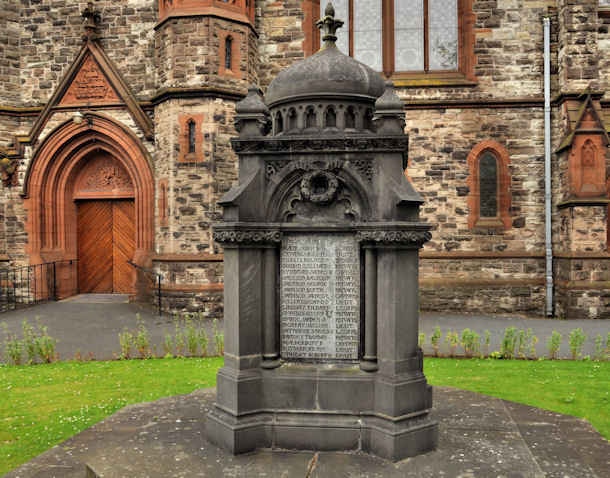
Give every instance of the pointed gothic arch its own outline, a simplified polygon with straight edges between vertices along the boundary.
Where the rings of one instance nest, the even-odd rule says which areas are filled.
[[[74,199],[77,179],[96,154],[103,153],[111,156],[127,174],[133,186],[133,193],[135,224],[135,246],[134,263],[149,264],[154,242],[154,178],[151,158],[137,136],[116,121],[101,115],[89,113],[80,125],[68,121],[55,128],[42,142],[35,152],[26,172],[23,193],[27,213],[26,230],[28,237],[26,251],[30,256],[30,264],[62,260],[77,260],[77,207]],[[74,285],[76,278],[60,277],[59,292],[66,294]],[[101,194],[101,199],[108,194]]]

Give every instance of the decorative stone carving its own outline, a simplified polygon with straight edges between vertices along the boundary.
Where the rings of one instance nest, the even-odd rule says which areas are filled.
[[[274,152],[287,151],[296,152],[319,151],[323,150],[328,151],[392,150],[401,149],[407,149],[408,145],[408,137],[401,136],[396,138],[356,137],[345,138],[311,139],[296,139],[288,137],[278,137],[276,136],[271,139],[266,138],[256,139],[251,139],[231,138],[233,149],[237,152],[250,152],[269,151]]]
[[[372,230],[370,231],[358,231],[356,237],[358,242],[365,243],[383,244],[388,245],[392,244],[397,245],[417,245],[418,247],[422,247],[424,243],[431,239],[431,233],[427,231],[396,231]]]
[[[368,180],[372,180],[373,173],[372,168],[372,164],[370,159],[359,159],[354,163],[355,168]]]
[[[275,160],[273,161],[267,161],[265,164],[265,175],[268,180],[272,179],[276,174],[289,164],[288,160],[283,161],[281,160]]]
[[[91,55],[87,55],[79,71],[59,104],[107,103],[118,103],[120,100],[117,94],[102,72],[94,59]]]
[[[312,202],[313,203],[323,205],[330,203],[336,196],[339,184],[336,175],[328,171],[317,170],[309,172],[303,176],[300,185],[300,190],[303,198]]]
[[[238,244],[242,245],[247,244],[273,244],[277,245],[281,243],[283,237],[281,231],[277,230],[254,231],[250,230],[215,230],[213,234],[214,240],[224,245],[231,245]]]
[[[121,163],[110,157],[104,157],[93,164],[87,167],[82,176],[78,188],[78,192],[124,191],[134,190],[133,183],[128,173]]]
[[[8,152],[5,148],[0,148],[0,170],[1,178],[3,182],[4,186],[14,186],[18,185],[18,179],[17,168],[19,163],[17,158],[13,157],[9,157]]]

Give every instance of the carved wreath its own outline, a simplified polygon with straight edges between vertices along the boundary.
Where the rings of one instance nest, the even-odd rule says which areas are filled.
[[[330,203],[336,196],[339,184],[336,175],[328,171],[311,171],[303,176],[300,184],[300,188],[302,196],[305,200],[309,200],[313,203],[322,205]]]

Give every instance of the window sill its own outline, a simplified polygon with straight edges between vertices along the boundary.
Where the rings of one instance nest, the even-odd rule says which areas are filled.
[[[430,73],[395,73],[388,78],[393,81],[396,87],[416,88],[429,87],[473,87],[478,85],[477,81],[469,78],[461,72],[434,72]]]
[[[500,219],[496,218],[483,218],[477,220],[474,226],[478,228],[503,228],[507,227],[505,225]]]

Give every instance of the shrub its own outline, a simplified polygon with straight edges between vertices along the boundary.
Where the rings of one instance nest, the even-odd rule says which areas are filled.
[[[138,329],[134,336],[134,342],[140,358],[145,359],[150,353],[150,348],[149,335],[147,330],[143,322],[139,313],[137,313],[136,316],[138,323]]]
[[[424,345],[425,341],[425,333],[421,332],[420,332],[418,336],[418,345],[420,348]]]
[[[197,331],[196,328],[191,321],[188,312],[185,316],[185,326],[186,346],[189,353],[191,357],[195,357],[197,354],[197,349],[199,344]]]
[[[596,336],[595,341],[595,347],[594,349],[593,360],[598,361],[603,361],[605,357],[604,356],[603,340],[602,335],[598,333]]]
[[[173,357],[173,343],[171,335],[164,330],[164,339],[162,345],[165,358],[166,357]]]
[[[555,330],[553,330],[552,334],[547,340],[547,349],[549,353],[549,358],[554,361],[557,357],[557,354],[559,350],[562,338],[561,334]]]
[[[33,327],[28,322],[25,318],[22,323],[22,329],[24,338],[23,341],[23,349],[25,349],[28,365],[36,362],[37,353],[36,342],[36,334]],[[35,319],[38,320],[38,317]]]
[[[51,363],[58,358],[55,353],[56,346],[59,340],[48,335],[48,326],[42,326],[37,317],[36,319],[38,332],[35,337],[36,352],[45,363]]]
[[[583,332],[581,328],[577,328],[569,334],[569,341],[572,360],[576,360],[580,357],[583,345],[585,341],[587,336]]]
[[[467,328],[463,330],[461,338],[461,344],[464,349],[466,356],[470,357],[478,355],[479,351],[479,338],[480,338],[479,334]]]
[[[220,356],[224,355],[224,334],[218,332],[218,320],[215,318],[213,321],[213,333],[214,337],[213,337],[215,345],[216,351],[216,355]]]
[[[519,357],[524,359],[526,356],[526,351],[529,351],[534,356],[536,351],[535,346],[538,342],[538,338],[534,335],[531,328],[528,328],[526,332],[522,330],[519,331],[517,348]]]
[[[439,326],[436,326],[434,331],[432,335],[431,334],[430,342],[434,350],[434,354],[437,358],[438,357],[440,356],[439,351],[439,343],[440,339],[442,336],[441,330]]]
[[[209,342],[203,323],[201,323],[199,329],[197,333],[197,338],[201,348],[201,356],[205,358],[208,354],[208,342]]]
[[[490,341],[490,332],[487,330],[485,330],[484,333],[484,338],[485,336],[484,343],[484,353],[485,355],[488,354]]]
[[[127,360],[131,358],[131,352],[133,341],[133,334],[125,327],[122,333],[118,333],[121,350],[121,354],[119,357],[120,359]]]
[[[447,335],[445,339],[445,343],[447,346],[450,357],[454,357],[456,349],[459,344],[459,336],[457,332],[458,331],[448,331]]]
[[[9,331],[6,323],[3,323],[4,333],[5,337],[3,338],[4,348],[4,353],[8,359],[12,361],[16,365],[20,365],[22,360],[23,346],[22,342],[18,340],[16,336],[12,336]]]
[[[501,352],[502,358],[507,358],[509,359],[514,358],[514,353],[517,342],[517,331],[514,326],[510,326],[505,329],[505,333],[501,345]]]
[[[176,322],[174,342],[176,350],[176,356],[178,357],[182,357],[184,352],[185,342],[184,335],[180,327],[179,322]]]

